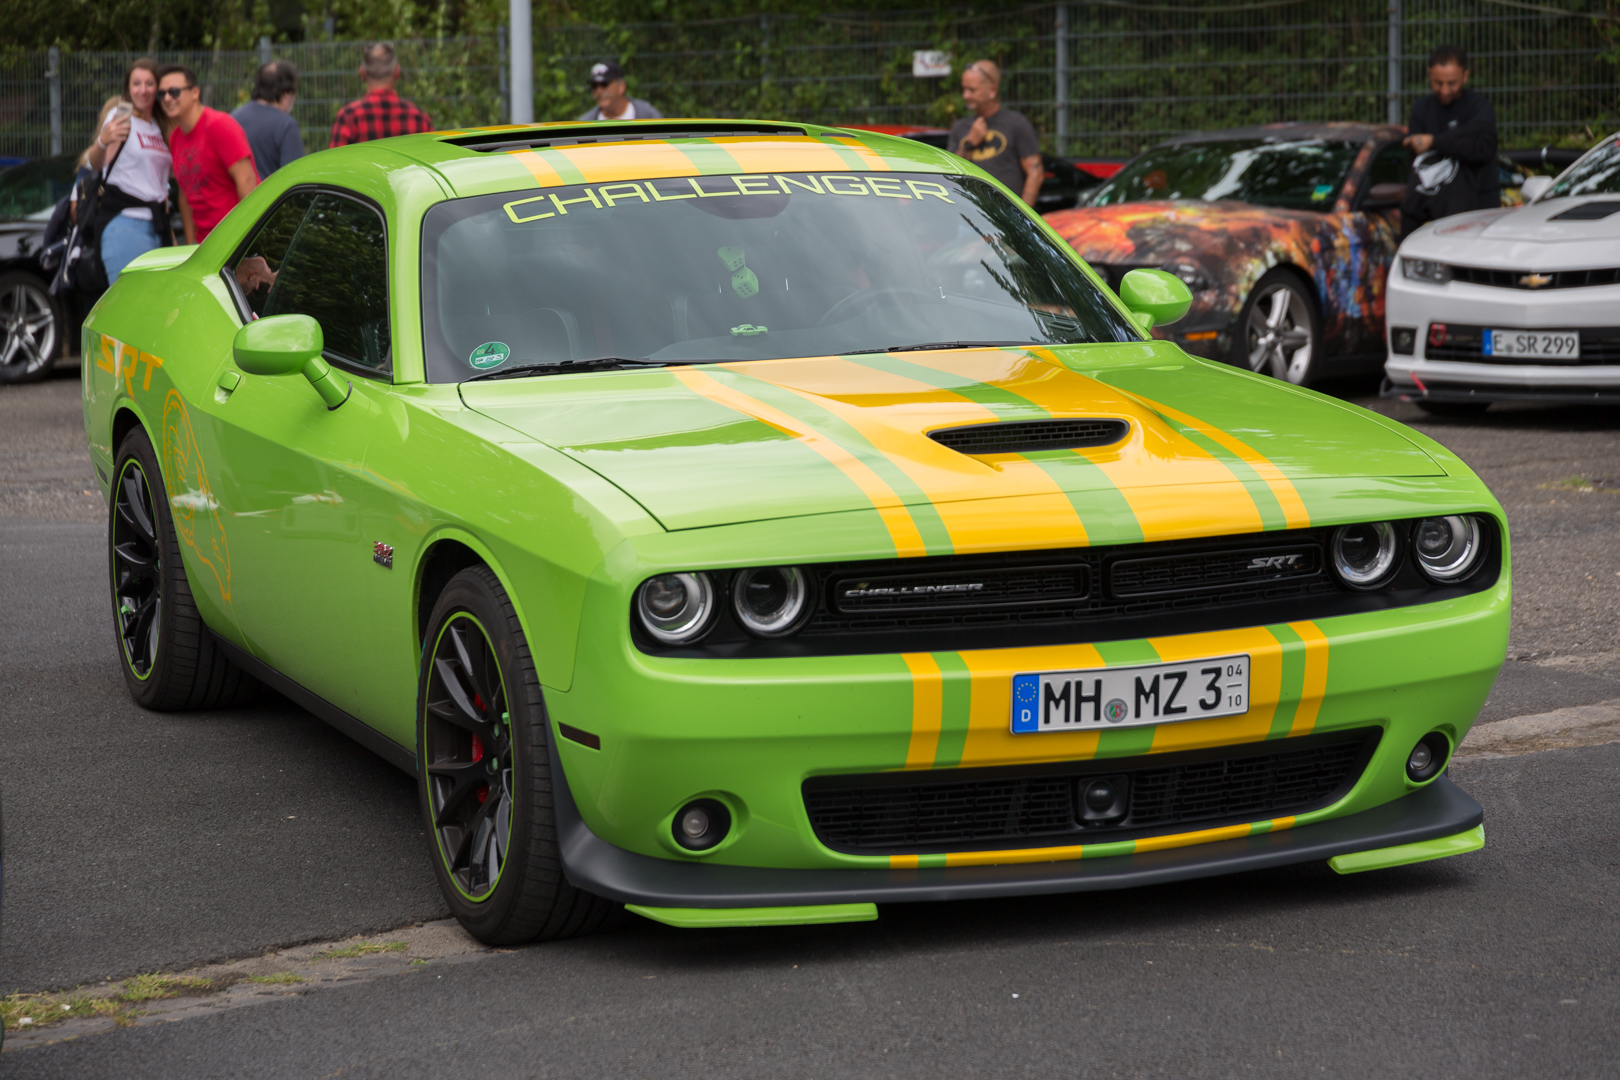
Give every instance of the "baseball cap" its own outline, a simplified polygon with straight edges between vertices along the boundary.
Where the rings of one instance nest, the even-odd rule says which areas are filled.
[[[595,63],[590,70],[589,85],[605,85],[624,78],[624,73],[617,63],[611,61]]]

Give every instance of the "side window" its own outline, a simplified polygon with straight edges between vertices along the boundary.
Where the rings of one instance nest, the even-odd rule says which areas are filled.
[[[260,315],[307,314],[321,323],[327,356],[363,368],[384,372],[391,364],[391,341],[387,297],[386,233],[383,220],[372,207],[351,198],[323,191],[315,197],[283,261]]]
[[[236,259],[227,269],[237,283],[253,317],[263,316],[287,254],[297,232],[316,196],[315,191],[296,192],[282,201],[266,216]]]
[[[1371,165],[1368,187],[1383,183],[1404,184],[1407,179],[1412,156],[1411,151],[1402,145],[1396,144],[1385,148],[1379,153]]]

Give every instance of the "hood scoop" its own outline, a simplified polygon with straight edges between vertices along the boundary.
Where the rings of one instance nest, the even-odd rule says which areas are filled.
[[[1125,439],[1131,429],[1128,421],[1109,418],[1059,418],[1049,420],[985,423],[934,430],[927,433],[932,440],[965,455],[976,456],[1090,448],[1111,445]]]
[[[1602,220],[1615,213],[1620,211],[1620,201],[1595,201],[1580,205],[1552,216],[1547,220],[1556,221],[1583,221]]]

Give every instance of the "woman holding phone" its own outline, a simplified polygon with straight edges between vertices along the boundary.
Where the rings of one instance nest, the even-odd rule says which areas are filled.
[[[105,176],[94,223],[87,223],[99,242],[99,250],[109,286],[127,264],[142,253],[173,242],[167,207],[172,158],[162,130],[153,114],[158,82],[156,61],[143,57],[133,62],[126,76],[123,100],[109,113],[87,155],[88,163]]]

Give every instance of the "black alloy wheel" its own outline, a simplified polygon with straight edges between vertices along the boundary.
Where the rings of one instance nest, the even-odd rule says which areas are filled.
[[[59,352],[61,319],[59,307],[47,291],[46,284],[29,272],[13,272],[0,276],[0,367],[0,384],[37,381],[48,377]]]
[[[135,427],[124,439],[117,454],[108,531],[110,587],[114,626],[126,684],[134,700],[144,707],[161,711],[232,706],[244,702],[257,691],[259,684],[229,661],[198,613],[184,568],[161,473],[151,443],[144,430]]]
[[[489,945],[507,945],[579,935],[597,930],[618,906],[571,886],[562,873],[551,773],[550,731],[542,691],[519,619],[498,578],[484,566],[474,566],[455,574],[436,601],[428,626],[419,681],[417,739],[419,803],[428,835],[435,876],[451,911],[470,934]]]
[[[1246,365],[1250,370],[1301,386],[1309,386],[1317,368],[1320,338],[1315,302],[1304,282],[1289,270],[1274,267],[1258,281],[1240,316],[1234,350],[1243,350],[1233,361]]]

